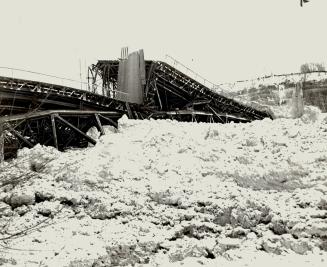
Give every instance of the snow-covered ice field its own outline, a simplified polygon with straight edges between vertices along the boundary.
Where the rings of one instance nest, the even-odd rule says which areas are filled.
[[[106,127],[106,135],[99,138],[97,146],[60,152],[51,147],[36,147],[19,151],[18,158],[0,165],[0,266],[126,266],[131,265],[162,266],[262,266],[266,264],[284,266],[327,266],[327,116],[307,107],[306,112],[301,119],[284,119],[256,121],[248,124],[226,124],[186,123],[173,121],[120,119],[118,131],[110,127]],[[89,134],[98,135],[94,130]]]

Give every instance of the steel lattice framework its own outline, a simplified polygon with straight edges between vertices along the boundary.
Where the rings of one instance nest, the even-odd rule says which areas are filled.
[[[161,61],[145,61],[144,66],[146,79],[142,86],[143,104],[129,103],[127,93],[118,90],[119,60],[101,60],[89,67],[89,90],[85,91],[65,86],[35,81],[5,77],[0,77],[0,161],[5,157],[12,157],[17,149],[26,146],[31,147],[38,143],[53,146],[60,150],[64,150],[68,147],[73,146],[83,147],[89,142],[94,144],[95,140],[85,134],[88,129],[95,125],[103,135],[102,124],[109,124],[117,127],[117,121],[123,114],[127,114],[129,118],[140,119],[153,118],[174,119],[182,121],[213,122],[225,123],[230,121],[241,122],[247,122],[268,117],[272,117],[269,112],[241,104],[217,93],[168,64]]]
[[[94,93],[69,87],[41,82],[0,76],[0,116],[9,115],[28,112],[34,110],[40,110],[65,109],[74,110],[78,109],[83,110],[123,110],[125,105],[124,102],[99,94]]]
[[[172,117],[176,119],[187,120],[194,120],[218,122],[224,123],[230,121],[251,121],[268,117],[272,118],[271,114],[264,110],[259,110],[250,106],[246,106],[213,91],[165,62],[159,61],[145,61],[146,75],[146,84],[144,90],[144,103],[140,106],[131,105],[131,116],[138,118],[158,117],[163,118],[167,118]],[[94,90],[100,86],[102,92],[106,95],[114,94],[117,89],[119,60],[101,60],[89,68],[90,90]]]

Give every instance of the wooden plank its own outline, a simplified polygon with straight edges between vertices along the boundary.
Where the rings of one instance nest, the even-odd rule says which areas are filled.
[[[56,114],[54,116],[64,124],[69,127],[77,133],[84,137],[85,139],[94,145],[96,144],[96,141],[92,138],[90,137],[79,129],[64,119],[60,116]]]

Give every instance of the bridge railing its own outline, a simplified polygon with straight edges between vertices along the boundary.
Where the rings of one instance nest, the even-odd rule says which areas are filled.
[[[207,87],[215,92],[221,93],[224,90],[218,85],[213,83],[202,76],[188,67],[171,56],[170,55],[166,55],[165,57],[165,61],[172,66],[178,70],[184,73],[193,79]]]
[[[101,83],[95,84],[90,85],[86,82],[76,80],[42,73],[21,69],[0,66],[0,76],[16,79],[20,79],[41,82],[46,83],[63,86],[86,91],[106,96],[106,97],[118,99],[124,101],[128,101],[128,94],[124,92],[116,91],[108,89],[103,90]]]
[[[61,77],[53,75],[46,74],[23,69],[6,67],[0,66],[0,76],[3,76],[11,78],[22,79],[41,82],[58,85],[89,91],[88,88],[88,83],[68,78]]]

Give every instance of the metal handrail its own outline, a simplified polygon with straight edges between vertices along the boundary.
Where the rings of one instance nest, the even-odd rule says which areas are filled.
[[[42,82],[57,85],[73,88],[89,92],[93,92],[88,88],[90,88],[89,83],[72,79],[38,72],[17,68],[13,68],[4,66],[0,66],[0,76],[11,78],[20,78],[28,80]],[[128,95],[128,93],[111,89],[107,89],[111,94],[122,95]],[[98,84],[95,85],[100,89],[95,93],[102,95],[102,86]],[[10,71],[5,74],[4,70]]]
[[[188,67],[186,66],[182,63],[171,56],[167,54],[165,56],[165,60],[171,60],[172,62],[172,66],[178,69],[178,66],[180,66],[184,69],[183,70],[179,69],[183,72],[185,71],[185,74],[189,75],[192,78],[197,81],[204,85],[210,89],[215,91],[219,91],[222,92],[223,90],[220,86],[214,83],[213,83],[199,74]]]

